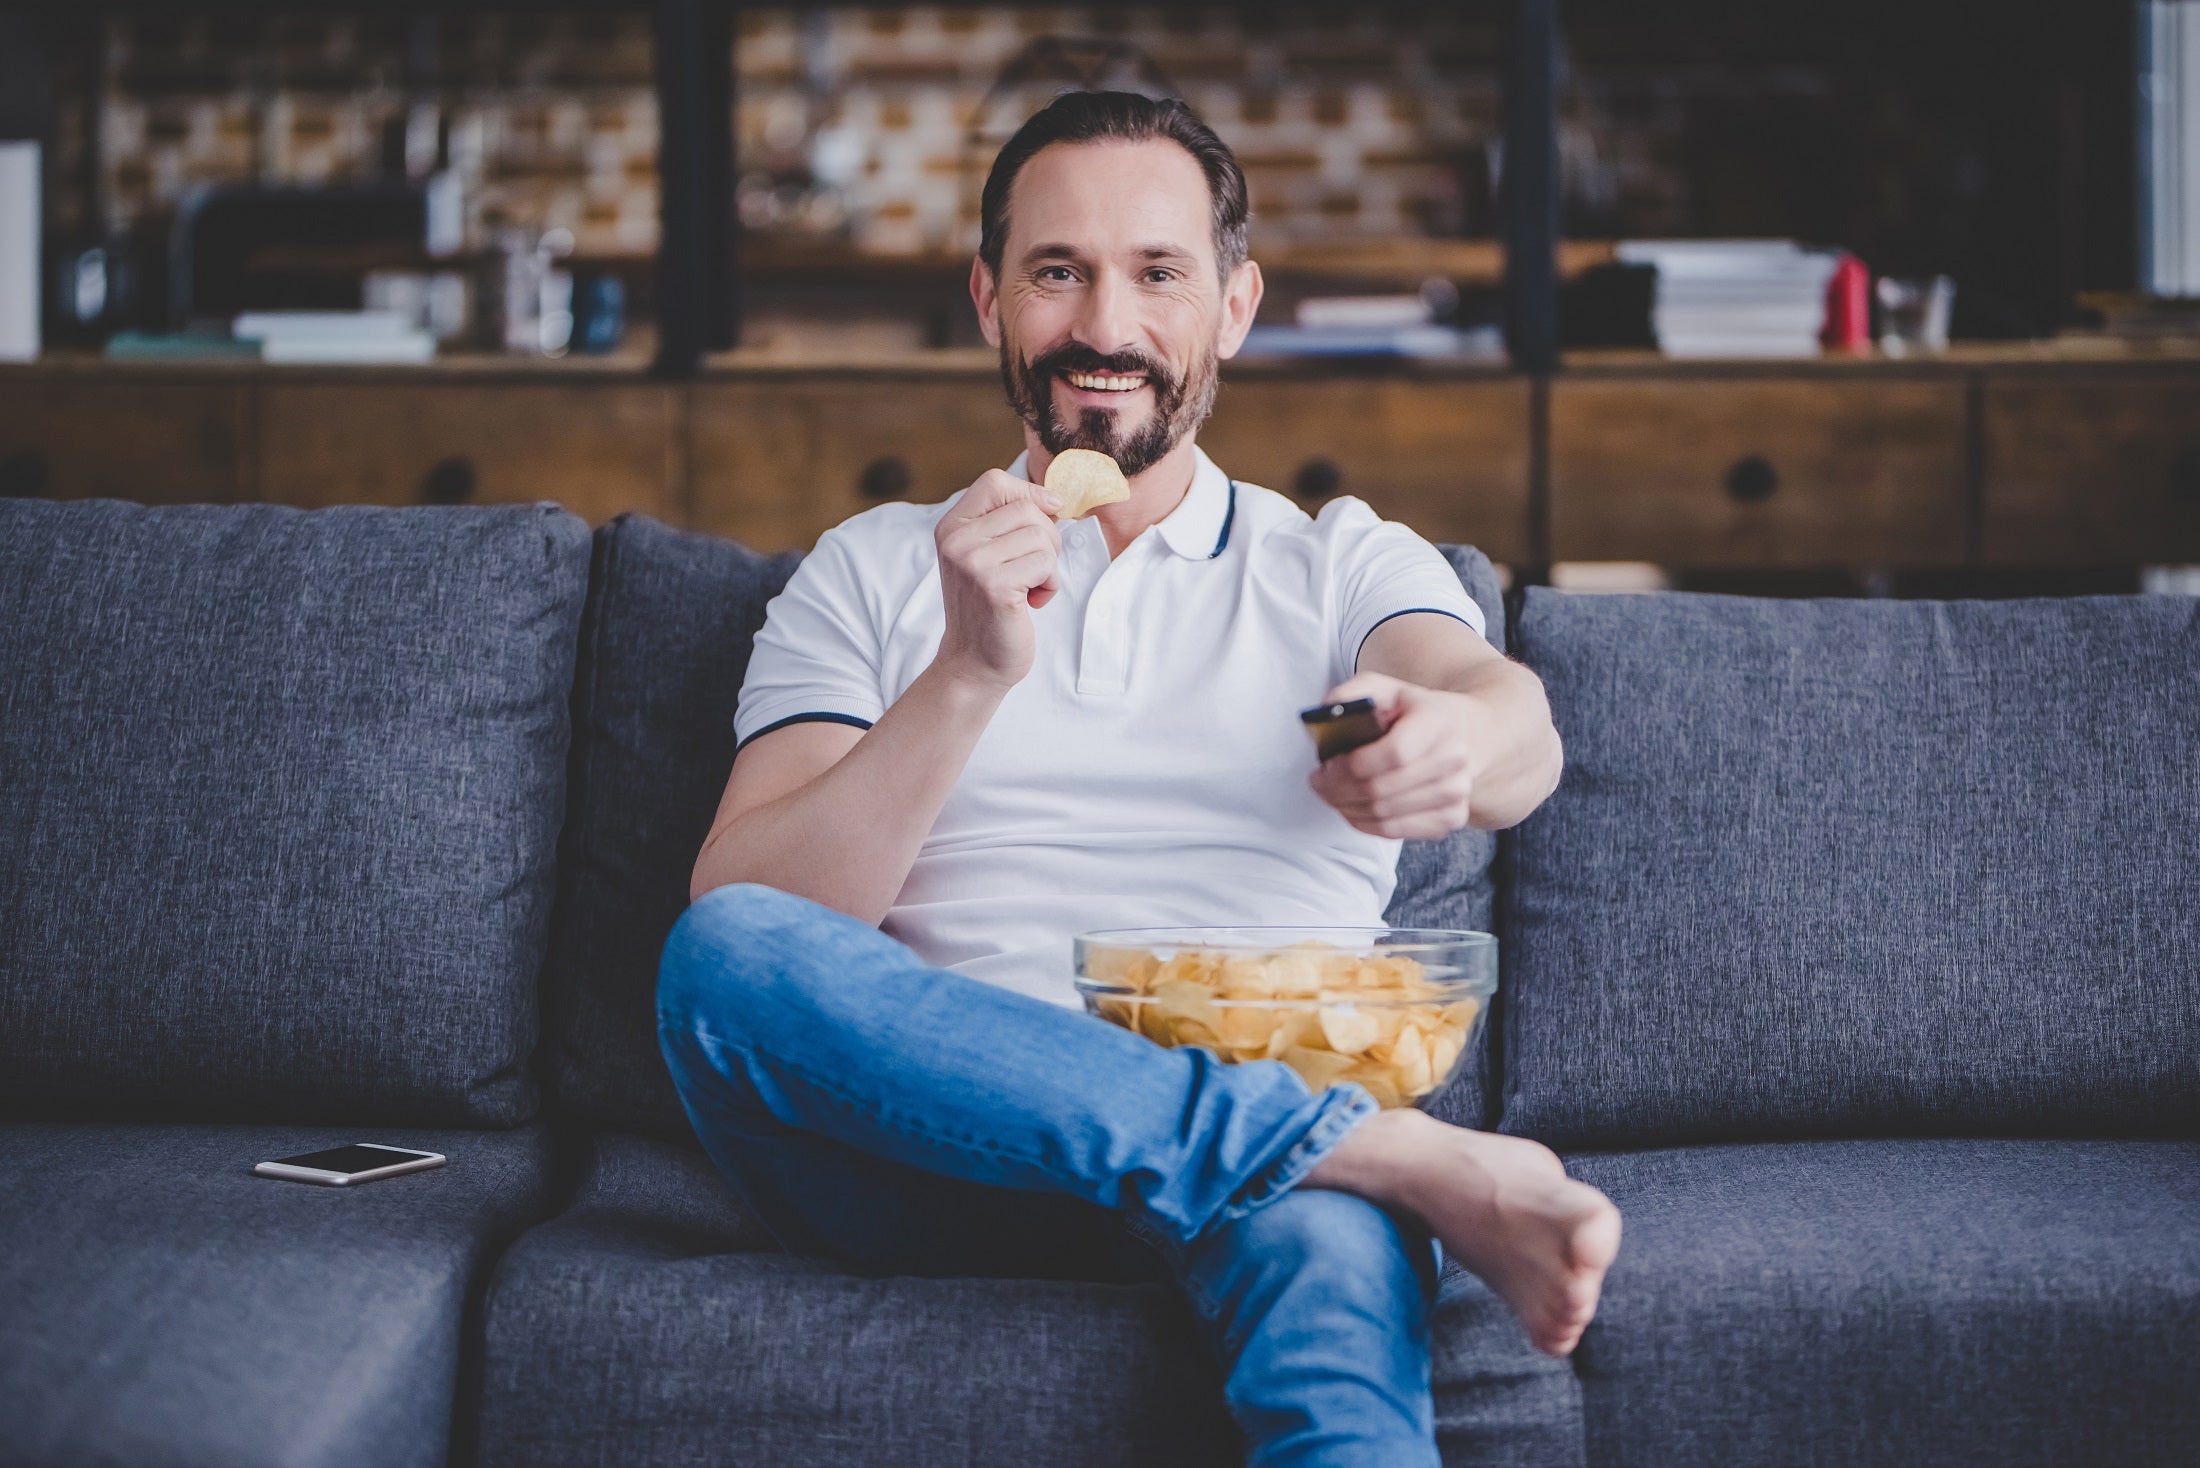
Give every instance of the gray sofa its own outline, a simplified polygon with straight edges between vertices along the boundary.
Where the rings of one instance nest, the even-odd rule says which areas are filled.
[[[774,1249],[692,1143],[655,1051],[654,966],[731,759],[733,702],[764,605],[793,564],[631,516],[591,533],[554,507],[323,510],[3,501],[0,512],[0,1462],[8,1465],[1215,1464],[1236,1456],[1215,1376],[1166,1290],[1079,1279],[871,1279]],[[1627,1233],[1598,1318],[1573,1358],[1540,1358],[1477,1280],[1446,1276],[1435,1339],[1445,1459],[1455,1464],[2143,1464],[2200,1462],[2200,602],[2159,597],[1952,604],[1571,596],[1530,589],[1508,637],[1548,685],[1569,758],[1560,792],[1514,833],[1408,844],[1393,920],[1496,929],[1505,979],[1483,1052],[1437,1104],[1452,1119],[1544,1138],[1621,1204]],[[443,1150],[449,1167],[348,1191],[260,1180],[254,1161],[352,1139]],[[1501,637],[1507,622],[1486,560],[1446,548]]]

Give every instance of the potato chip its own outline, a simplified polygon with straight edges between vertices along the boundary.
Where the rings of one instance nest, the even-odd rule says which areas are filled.
[[[1412,1105],[1444,1083],[1459,1062],[1482,1005],[1475,997],[1455,999],[1411,957],[1393,953],[1351,953],[1318,940],[1267,953],[1179,948],[1167,956],[1143,948],[1093,949],[1087,953],[1084,976],[1121,989],[1125,997],[1088,994],[1094,1013],[1163,1045],[1205,1047],[1227,1063],[1280,1059],[1317,1090],[1352,1080],[1385,1107]]]
[[[1407,1098],[1402,1090],[1387,1073],[1378,1067],[1362,1064],[1354,1066],[1339,1078],[1357,1082],[1385,1109],[1394,1109],[1404,1105]]]
[[[1298,1073],[1312,1091],[1324,1090],[1354,1065],[1351,1058],[1299,1045],[1284,1050],[1278,1058]]]
[[[1277,1030],[1282,1017],[1278,1011],[1262,1006],[1243,1003],[1226,1003],[1219,1006],[1219,1017],[1214,1026],[1222,1043],[1234,1051],[1246,1051],[1258,1056],[1265,1055],[1271,1037]]]
[[[1286,1050],[1305,1043],[1311,1034],[1314,1039],[1319,1039],[1316,1015],[1311,1009],[1279,1010],[1276,1025],[1271,1032],[1264,1050],[1264,1058],[1278,1059]]]
[[[1046,487],[1060,496],[1063,503],[1057,514],[1060,520],[1080,519],[1102,505],[1128,500],[1131,488],[1116,462],[1109,456],[1095,451],[1072,448],[1057,454],[1049,465],[1044,482]]]
[[[1329,1048],[1343,1055],[1358,1055],[1381,1039],[1381,1023],[1377,1014],[1350,1003],[1327,1003],[1319,1011],[1319,1025]]]
[[[1430,1055],[1418,1029],[1409,1026],[1402,1029],[1391,1048],[1389,1059],[1390,1074],[1401,1091],[1416,1097],[1434,1088]]]
[[[1432,1075],[1436,1077],[1447,1076],[1460,1057],[1463,1047],[1463,1036],[1447,1030],[1439,1032],[1428,1040],[1428,1053]]]

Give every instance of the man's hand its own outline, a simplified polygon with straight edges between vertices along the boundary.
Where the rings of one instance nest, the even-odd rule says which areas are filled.
[[[935,537],[944,602],[945,627],[935,663],[951,672],[1004,689],[1020,681],[1033,665],[1034,639],[1030,613],[1049,602],[1059,589],[1057,568],[1061,534],[1051,511],[1060,506],[1059,498],[1043,487],[994,469],[982,475],[936,525]]]
[[[1310,787],[1356,829],[1385,838],[1431,839],[1468,825],[1474,787],[1491,745],[1491,711],[1473,695],[1420,687],[1381,673],[1363,672],[1331,689],[1321,701],[1328,703],[1371,697],[1385,731],[1380,739],[1322,763],[1309,778]]]

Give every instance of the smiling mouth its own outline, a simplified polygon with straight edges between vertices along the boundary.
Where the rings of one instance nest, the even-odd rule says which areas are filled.
[[[1066,371],[1060,375],[1073,386],[1089,391],[1104,392],[1128,392],[1146,386],[1148,381],[1145,375],[1119,375]]]

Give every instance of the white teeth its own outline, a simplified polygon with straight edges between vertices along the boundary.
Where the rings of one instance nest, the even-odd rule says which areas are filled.
[[[1122,392],[1133,390],[1144,385],[1145,380],[1142,376],[1126,377],[1105,376],[1094,374],[1071,372],[1065,374],[1073,385],[1089,390]]]

